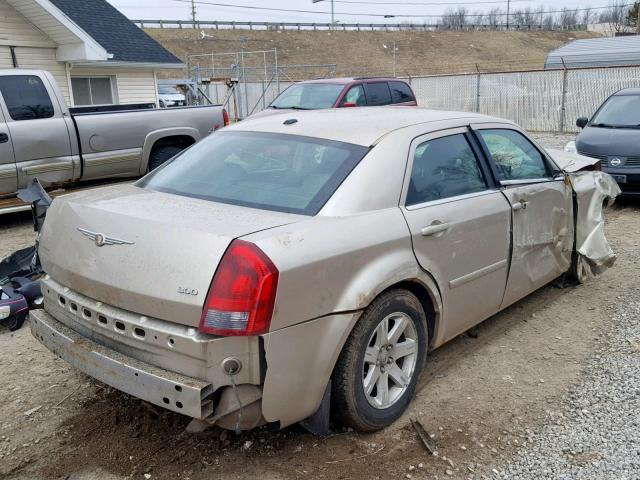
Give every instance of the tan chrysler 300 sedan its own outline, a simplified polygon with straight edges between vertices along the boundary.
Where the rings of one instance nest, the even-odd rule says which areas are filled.
[[[601,204],[618,193],[614,183],[594,162],[578,155],[546,152],[513,123],[475,114],[389,107],[287,113],[243,122],[215,133],[136,183],[96,189],[57,198],[49,210],[38,248],[46,274],[44,310],[32,312],[31,330],[44,345],[77,368],[107,384],[152,403],[194,418],[195,427],[213,424],[245,430],[267,422],[285,426],[302,421],[316,425],[330,416],[360,430],[371,431],[389,425],[408,407],[430,351],[568,271],[580,280],[607,267],[615,259],[602,234]]]

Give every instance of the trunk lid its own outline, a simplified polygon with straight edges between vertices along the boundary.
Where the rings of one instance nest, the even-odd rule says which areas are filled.
[[[232,240],[248,234],[294,222],[306,217],[218,203],[148,190],[131,185],[118,185],[56,198],[49,210],[41,235],[39,251],[44,269],[52,278],[71,289],[98,301],[144,315],[191,326],[198,326],[204,302],[212,279],[218,264]]]

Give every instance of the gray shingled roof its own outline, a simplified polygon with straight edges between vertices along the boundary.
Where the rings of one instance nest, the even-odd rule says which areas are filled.
[[[614,66],[640,65],[640,36],[630,36],[587,39],[576,40],[566,44],[550,52],[545,61],[545,69],[563,68],[563,65],[570,68]]]
[[[63,12],[96,41],[108,52],[115,56],[110,61],[125,62],[163,63],[172,64],[183,62],[167,50],[128,19],[114,7],[104,0],[50,0],[55,6]]]

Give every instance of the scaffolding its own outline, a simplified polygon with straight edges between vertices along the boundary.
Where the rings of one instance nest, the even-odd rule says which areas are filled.
[[[283,90],[298,81],[321,78],[333,78],[336,74],[336,64],[295,65],[280,65],[276,48],[271,50],[244,51],[225,53],[195,54],[187,57],[188,72],[200,95],[199,104],[213,103],[223,104],[233,118],[241,119],[267,107]]]

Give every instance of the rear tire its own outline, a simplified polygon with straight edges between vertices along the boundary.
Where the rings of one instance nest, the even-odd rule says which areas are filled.
[[[161,146],[153,149],[153,150],[149,158],[149,171],[153,171],[182,151],[183,151],[183,148],[175,146]]]
[[[334,372],[332,386],[332,414],[339,421],[361,431],[374,431],[388,426],[403,414],[414,395],[417,382],[424,367],[427,352],[428,332],[426,315],[418,298],[407,290],[395,289],[384,293],[367,308],[349,336],[339,358]]]

